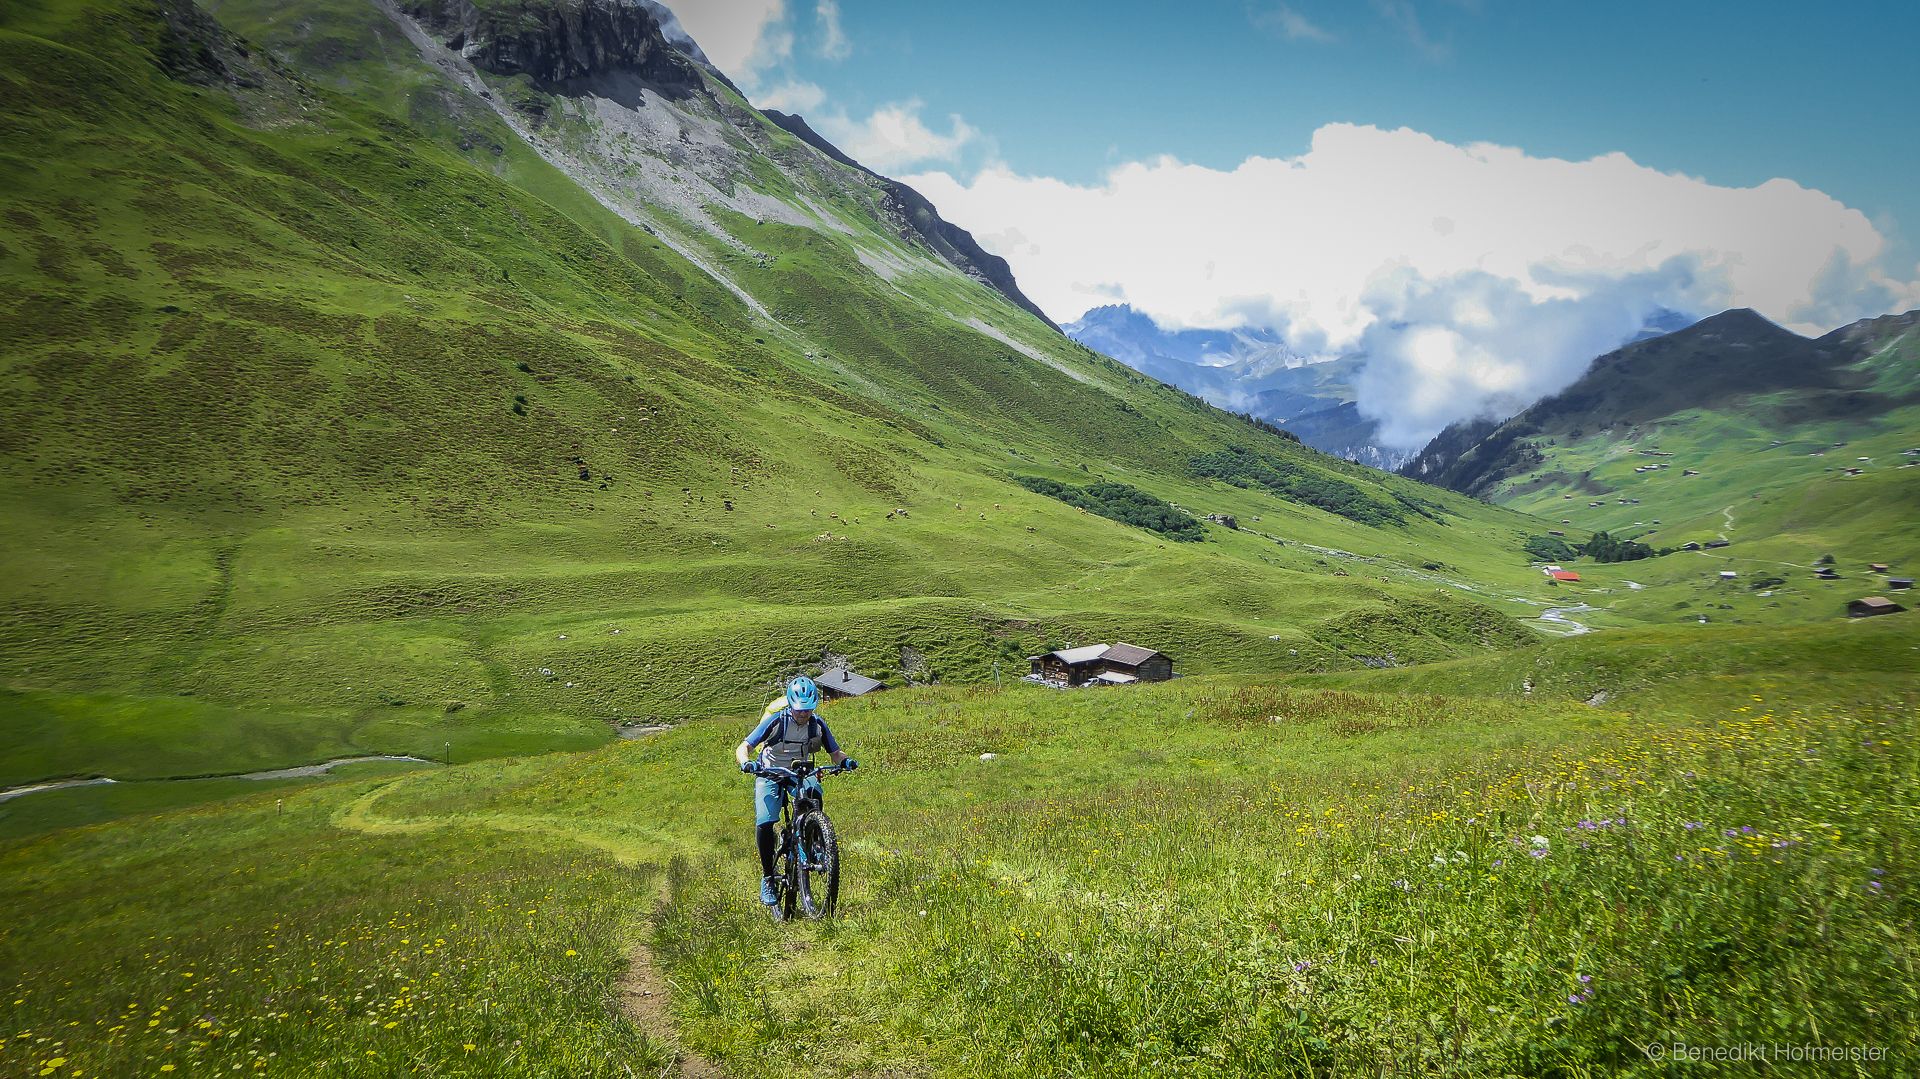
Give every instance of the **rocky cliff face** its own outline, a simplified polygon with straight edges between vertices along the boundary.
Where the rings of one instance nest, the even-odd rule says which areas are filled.
[[[689,56],[666,39],[658,18],[649,7],[609,0],[531,0],[481,7],[470,0],[405,0],[399,8],[479,69],[500,76],[526,75],[544,90],[566,93],[598,92],[633,104],[632,81],[677,100],[700,86],[700,75]]]
[[[514,94],[500,106],[520,114],[529,130],[571,125],[573,137],[542,145],[551,160],[629,219],[690,242],[675,247],[692,258],[699,237],[679,233],[674,217],[754,260],[771,258],[719,217],[716,210],[847,234],[851,230],[832,208],[856,188],[901,244],[992,288],[1051,328],[1054,324],[1020,290],[1006,261],[982,249],[968,232],[944,220],[930,202],[912,188],[866,169],[814,131],[799,116],[754,110],[662,6],[649,0],[398,0],[396,11],[449,52],[485,76],[530,79],[541,95]],[[807,143],[809,162],[778,157],[769,140],[769,124]],[[904,265],[901,252],[868,251],[865,258],[882,278]],[[764,161],[777,158],[785,175],[769,190]],[[699,260],[717,278],[725,273],[716,261]]]

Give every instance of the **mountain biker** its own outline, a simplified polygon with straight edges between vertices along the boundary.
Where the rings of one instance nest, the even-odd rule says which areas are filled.
[[[815,753],[824,748],[835,764],[853,771],[858,763],[842,751],[833,735],[817,712],[820,694],[817,684],[804,674],[789,681],[784,696],[768,705],[758,726],[736,747],[736,760],[742,772],[757,775],[762,766],[791,769],[802,761],[811,762]],[[772,777],[758,775],[754,792],[756,842],[763,874],[761,901],[770,906],[778,904],[774,865],[777,844],[776,827],[782,813],[783,791]]]

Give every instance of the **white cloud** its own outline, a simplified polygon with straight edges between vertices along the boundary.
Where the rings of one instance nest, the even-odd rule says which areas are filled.
[[[759,72],[791,55],[793,34],[784,27],[784,0],[666,0],[669,8],[717,69],[746,85],[753,82]]]
[[[772,109],[788,112],[807,112],[818,108],[824,103],[826,95],[823,89],[816,84],[800,80],[790,80],[751,95],[753,104],[760,109]]]
[[[991,166],[965,182],[939,171],[901,177],[1013,266],[1024,291],[1060,322],[1098,304],[1125,301],[1169,327],[1270,326],[1303,351],[1325,353],[1376,347],[1404,372],[1430,371],[1460,409],[1493,408],[1502,395],[1547,392],[1632,331],[1637,319],[1661,306],[1697,313],[1744,305],[1801,332],[1820,332],[1862,315],[1920,306],[1920,280],[1902,280],[1883,269],[1888,242],[1864,214],[1783,178],[1739,189],[1645,167],[1616,152],[1580,162],[1538,157],[1493,144],[1453,145],[1412,130],[1333,124],[1317,130],[1307,153],[1290,159],[1252,157],[1228,172],[1166,158],[1117,166],[1099,184],[1077,185]],[[1378,389],[1362,406],[1380,415],[1392,395]],[[1408,327],[1439,327],[1454,336],[1416,336]],[[1555,319],[1578,325],[1557,333]]]
[[[1255,13],[1253,17],[1255,25],[1262,29],[1277,33],[1292,41],[1305,41],[1317,43],[1331,43],[1335,38],[1329,31],[1314,23],[1290,5],[1282,3],[1270,9]]]
[[[851,45],[842,28],[838,0],[818,0],[816,11],[819,39],[815,49],[822,57],[832,60],[844,59],[851,54]]]
[[[962,148],[977,138],[979,133],[956,114],[948,117],[949,131],[944,135],[928,127],[919,117],[924,104],[917,99],[879,107],[864,120],[856,121],[843,114],[834,114],[821,117],[817,127],[843,151],[865,166],[883,173],[922,163],[954,160]]]
[[[1410,271],[1391,272],[1376,279],[1362,302],[1379,317],[1363,333],[1358,347],[1368,358],[1355,384],[1361,411],[1378,422],[1381,443],[1409,450],[1422,445],[1449,422],[1476,416],[1501,420],[1579,378],[1590,360],[1636,335],[1660,309],[1701,310],[1700,301],[1720,285],[1709,275],[1700,274],[1691,257],[1682,256],[1649,271],[1586,281],[1578,296],[1538,300],[1514,281],[1476,270],[1433,281]]]

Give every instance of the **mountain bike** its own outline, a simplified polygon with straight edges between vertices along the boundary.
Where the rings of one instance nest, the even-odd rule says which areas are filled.
[[[836,905],[840,878],[840,861],[836,835],[823,807],[823,791],[818,779],[847,770],[838,765],[821,768],[805,761],[792,770],[762,765],[756,774],[775,780],[782,795],[782,818],[776,857],[775,885],[780,898],[774,909],[777,920],[792,918],[797,908],[811,920],[829,916]]]

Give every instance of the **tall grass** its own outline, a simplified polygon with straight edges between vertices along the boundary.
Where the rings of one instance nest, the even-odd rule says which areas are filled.
[[[1174,781],[962,812],[902,851],[874,853],[857,871],[874,877],[876,910],[818,941],[842,975],[826,985],[766,943],[763,929],[712,904],[661,929],[693,996],[687,1006],[720,1046],[862,1069],[921,1054],[951,1073],[1026,1074],[1188,1073],[1605,1075],[1662,1069],[1646,1050],[1653,1045],[1858,1044],[1910,1062],[1920,1047],[1919,940],[1914,921],[1916,755],[1908,702],[1847,711],[1774,710],[1756,698],[1715,723],[1652,731],[1605,753],[1514,753],[1462,770],[1405,768],[1386,776],[1240,782]],[[1221,702],[1226,717],[1251,722],[1284,702],[1328,709],[1335,722],[1421,721],[1422,705],[1244,690]],[[811,1036],[772,1021],[783,999],[821,1024]],[[848,1037],[869,1022],[886,1031],[844,1056]]]

